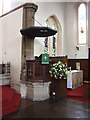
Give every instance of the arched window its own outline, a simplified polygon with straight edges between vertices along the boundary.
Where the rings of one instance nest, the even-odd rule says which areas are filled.
[[[45,22],[46,26],[50,27],[57,30],[58,32],[53,36],[48,37],[48,40],[46,37],[45,42],[46,43],[48,44],[45,46],[45,51],[47,51],[48,52],[50,56],[60,56],[58,55],[62,54],[62,28],[60,23],[58,19],[55,15],[50,15],[52,16],[49,16]]]
[[[78,42],[79,46],[81,44],[86,44],[86,37],[87,39],[86,34],[87,36],[86,32],[87,30],[86,23],[86,5],[83,3],[82,2],[79,6],[78,11]]]
[[[50,56],[56,56],[56,48],[57,44],[56,46],[57,33],[56,35],[48,37],[48,41],[47,39],[46,37],[45,42],[46,44],[46,39],[47,41],[47,50]],[[45,22],[45,23],[47,26],[53,28],[51,29],[56,29],[57,31],[57,23],[55,17],[55,15],[49,17],[48,18]],[[45,47],[45,49],[46,49],[46,48]]]

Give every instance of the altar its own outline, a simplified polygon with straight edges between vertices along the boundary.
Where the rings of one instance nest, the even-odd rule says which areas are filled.
[[[83,85],[83,71],[81,70],[70,70],[72,71],[68,71],[67,78],[67,88],[74,89],[78,87],[79,86]]]

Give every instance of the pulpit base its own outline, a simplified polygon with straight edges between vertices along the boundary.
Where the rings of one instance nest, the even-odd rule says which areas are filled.
[[[27,84],[27,98],[32,99],[34,101],[40,101],[44,100],[49,99],[50,95],[49,97],[50,93],[49,95],[49,85],[51,82],[37,83],[31,83],[33,82]]]

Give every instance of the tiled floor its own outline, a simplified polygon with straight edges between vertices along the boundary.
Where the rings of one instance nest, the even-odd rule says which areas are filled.
[[[85,118],[90,119],[90,105],[80,102],[66,99],[65,100],[63,99],[59,99],[61,98],[57,99],[53,98],[54,99],[50,99],[45,101],[38,102],[34,102],[30,100],[22,99],[21,106],[17,112],[15,113],[13,113],[3,118],[3,119],[12,118],[18,118],[22,119],[27,118],[81,118],[81,120],[83,120]]]

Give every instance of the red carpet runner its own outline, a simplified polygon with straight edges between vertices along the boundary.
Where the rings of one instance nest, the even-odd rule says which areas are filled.
[[[70,89],[67,90],[67,93],[68,99],[79,101],[84,102],[90,104],[90,97],[89,99],[87,98],[82,97],[84,96],[84,89],[83,85],[77,88],[72,90]]]

